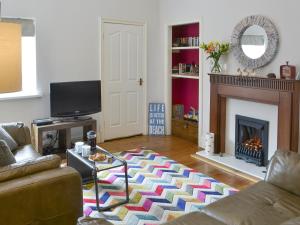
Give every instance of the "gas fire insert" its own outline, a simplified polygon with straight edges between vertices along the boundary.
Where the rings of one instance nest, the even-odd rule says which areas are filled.
[[[268,163],[268,144],[269,126],[269,122],[267,121],[247,117],[239,115],[236,115],[235,143],[235,158],[244,160],[247,162],[256,164],[258,166],[266,166]]]

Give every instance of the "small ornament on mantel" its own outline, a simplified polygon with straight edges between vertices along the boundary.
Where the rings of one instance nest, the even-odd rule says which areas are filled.
[[[267,73],[267,78],[274,79],[276,78],[276,75],[273,73],[269,73],[268,75]]]
[[[257,75],[255,70],[254,69],[250,69],[244,68],[245,69],[238,68],[237,70],[237,74],[240,76],[252,76],[252,77]]]
[[[292,65],[289,65],[289,63],[287,60],[286,65],[281,65],[280,68],[280,78],[283,79],[295,79],[296,77],[296,67]]]

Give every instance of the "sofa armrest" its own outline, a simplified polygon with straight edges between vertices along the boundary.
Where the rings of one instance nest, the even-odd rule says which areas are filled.
[[[43,156],[36,159],[29,160],[27,161],[23,161],[19,162],[6,166],[0,168],[0,182],[2,182],[33,174],[42,171],[54,169],[60,167],[61,159],[59,156],[55,155],[50,155],[46,156]]]
[[[5,225],[43,224],[44,225],[75,225],[78,217],[82,216],[82,207],[83,203],[82,192],[81,177],[77,171],[70,167],[63,168],[58,168],[40,172],[27,176],[18,178],[13,180],[9,180],[1,183],[0,188],[0,215],[1,221],[5,221]]]
[[[1,126],[11,135],[18,144],[19,146],[23,146],[29,144],[31,144],[31,140],[30,129],[21,122],[16,122],[14,123],[5,123],[0,125]]]
[[[269,163],[265,179],[265,181],[285,190],[297,195],[300,196],[300,155],[294,152],[288,151],[277,150]]]

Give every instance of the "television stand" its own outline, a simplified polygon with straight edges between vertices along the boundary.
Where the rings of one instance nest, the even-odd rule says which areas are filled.
[[[97,121],[94,119],[78,120],[74,120],[73,118],[73,121],[61,121],[57,120],[52,124],[42,126],[38,126],[35,124],[31,124],[32,136],[33,144],[36,150],[37,151],[42,155],[44,155],[43,148],[43,132],[52,131],[56,130],[59,132],[58,137],[59,150],[64,153],[66,150],[71,148],[71,128],[80,127],[84,128],[83,129],[83,141],[87,141],[86,133],[91,130],[97,132]]]

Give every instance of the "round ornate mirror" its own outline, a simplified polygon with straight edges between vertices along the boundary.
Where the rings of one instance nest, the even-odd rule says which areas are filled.
[[[261,16],[249,16],[242,20],[234,29],[231,40],[232,48],[235,57],[241,64],[247,68],[255,69],[264,66],[270,62],[274,57],[276,53],[278,46],[279,38],[278,33],[275,27],[271,21],[265,17]]]

